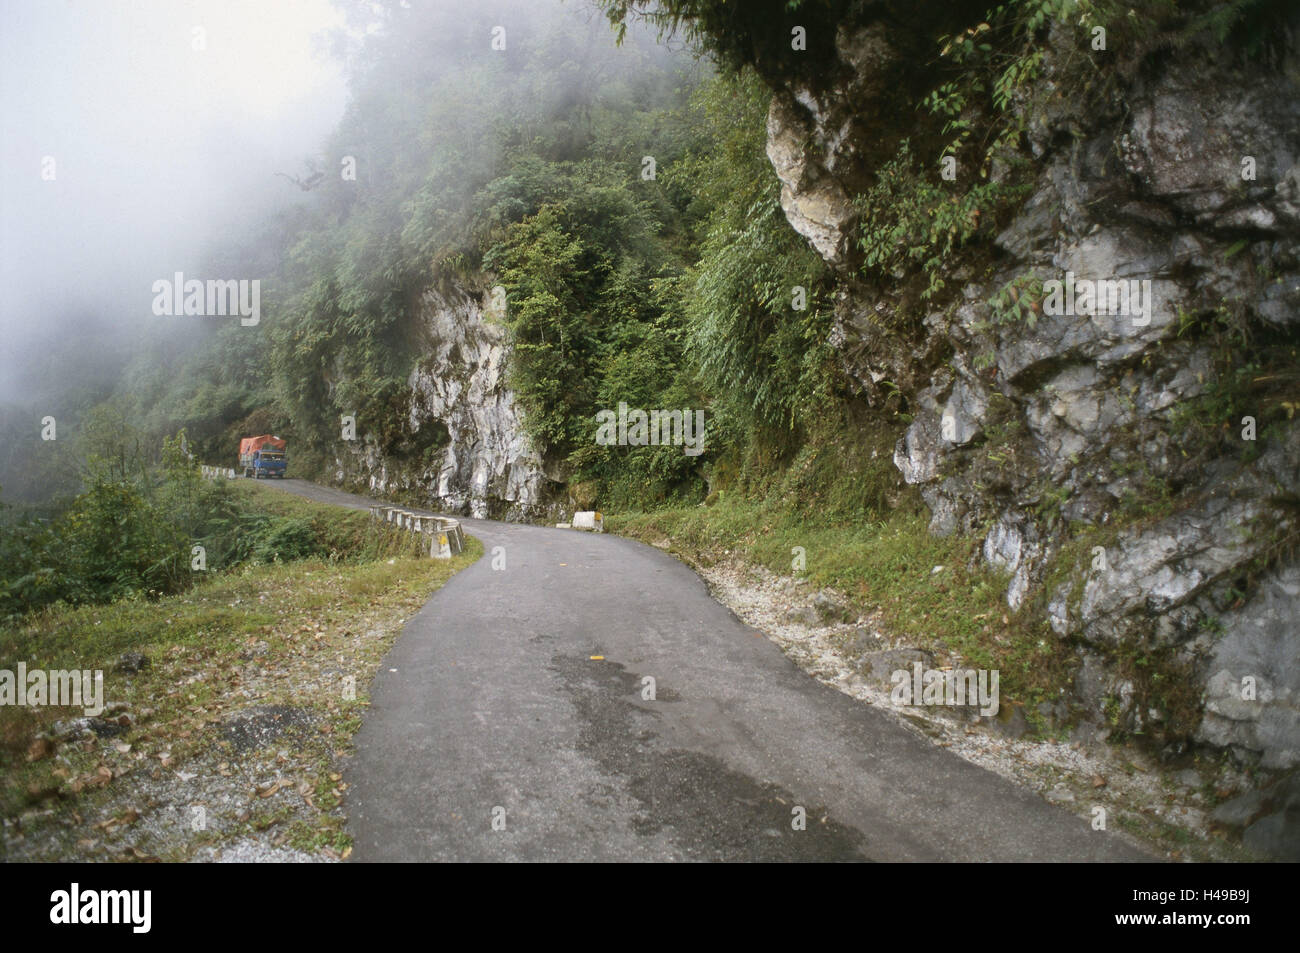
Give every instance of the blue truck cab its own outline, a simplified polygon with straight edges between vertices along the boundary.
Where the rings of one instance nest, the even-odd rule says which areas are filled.
[[[284,440],[270,435],[264,435],[257,437],[244,438],[241,442],[239,462],[245,478],[284,478],[287,465],[286,445]]]
[[[274,450],[266,449],[255,451],[251,454],[250,469],[254,478],[284,478],[287,464],[286,453],[282,450]]]

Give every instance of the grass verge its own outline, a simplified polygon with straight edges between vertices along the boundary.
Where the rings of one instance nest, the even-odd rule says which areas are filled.
[[[735,478],[736,489],[712,495],[705,505],[606,516],[606,529],[666,548],[690,564],[708,566],[721,559],[738,559],[781,575],[804,578],[815,589],[832,590],[854,613],[908,646],[931,652],[937,660],[1000,672],[1002,702],[1006,712],[1019,705],[1035,731],[1049,730],[1037,706],[1057,702],[1070,677],[1070,653],[1050,632],[1042,615],[1030,602],[1013,612],[1005,601],[1009,578],[988,568],[980,554],[981,538],[969,536],[936,537],[928,532],[929,514],[913,488],[905,486],[892,462],[893,432],[860,431],[851,439],[825,439],[810,445],[762,483],[747,482],[741,472]]]
[[[247,483],[236,490],[270,516],[309,521],[329,556],[249,566],[203,579],[183,594],[153,601],[131,599],[100,606],[48,608],[0,631],[0,668],[103,670],[105,713],[88,719],[80,708],[0,707],[0,816],[5,820],[0,850],[12,859],[190,859],[200,850],[247,837],[269,847],[290,847],[334,858],[346,856],[350,846],[343,830],[346,789],[340,769],[367,703],[372,675],[408,617],[454,574],[482,556],[482,546],[471,538],[464,554],[447,562],[413,555],[411,537],[373,523],[365,513],[318,504]]]

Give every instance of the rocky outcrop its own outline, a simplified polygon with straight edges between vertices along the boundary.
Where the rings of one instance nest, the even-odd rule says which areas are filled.
[[[839,265],[845,262],[850,227],[856,214],[850,198],[872,152],[863,146],[871,142],[871,115],[859,109],[859,104],[886,96],[902,56],[888,41],[886,28],[881,24],[870,24],[859,30],[839,30],[835,36],[839,81],[828,92],[797,80],[777,91],[772,100],[767,127],[767,154],[782,184],[781,205],[790,223],[828,262]]]
[[[1222,629],[1207,647],[1206,707],[1196,738],[1202,742],[1243,752],[1261,752],[1264,767],[1286,768],[1300,764],[1300,670],[1296,654],[1296,610],[1300,595],[1300,568],[1292,565],[1269,575],[1249,602],[1221,616]]]
[[[1066,72],[1079,62],[1079,35],[1061,25],[1050,29],[1035,95],[1023,96],[1025,193],[993,231],[943,264],[947,293],[929,299],[918,321],[913,276],[868,274],[855,256],[856,195],[907,130],[880,128],[905,58],[868,9],[836,37],[837,62],[817,71],[825,82],[776,77],[767,142],[788,220],[841,276],[835,335],[847,372],[871,403],[885,379],[902,392],[912,419],[897,446],[894,463],[932,509],[931,532],[979,534],[986,563],[1011,575],[1006,601],[1013,610],[1041,613],[1077,660],[1072,714],[1099,729],[1139,732],[1178,752],[1195,743],[1229,751],[1246,763],[1286,770],[1300,765],[1300,580],[1294,554],[1300,484],[1300,421],[1283,410],[1286,373],[1268,362],[1300,344],[1300,60],[1295,19],[1278,62],[1242,64],[1228,47],[1170,57],[1156,36],[1095,96],[1067,96]],[[1045,282],[1108,281],[1096,290],[1130,306],[1048,313]],[[1137,658],[1157,661],[1161,679],[1178,681],[1192,714],[1176,712],[1167,690],[1134,672]]]
[[[354,453],[338,460],[337,480],[434,510],[479,518],[548,519],[562,511],[563,483],[547,478],[541,458],[531,447],[521,423],[521,412],[505,380],[508,346],[505,329],[490,314],[487,295],[459,288],[450,291],[428,290],[421,297],[415,313],[421,342],[420,356],[408,379],[404,405],[404,430],[419,453],[396,453],[381,447],[380,429],[359,420]]]

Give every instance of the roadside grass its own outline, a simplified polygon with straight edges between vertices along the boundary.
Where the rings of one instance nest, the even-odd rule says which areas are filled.
[[[606,514],[606,529],[661,546],[691,564],[707,565],[732,557],[779,574],[805,578],[815,590],[829,589],[896,640],[970,667],[999,670],[1004,711],[1020,703],[1030,724],[1041,731],[1046,726],[1035,710],[1038,703],[1056,700],[1069,681],[1069,654],[1029,602],[1013,612],[1004,599],[1009,577],[987,569],[979,555],[981,540],[976,537],[937,537],[928,532],[928,514],[906,489],[890,494],[896,504],[888,508],[857,471],[828,476],[817,493],[791,494],[788,479],[770,488],[762,499],[727,493],[711,505],[622,514]],[[835,502],[865,492],[873,503],[853,510]],[[795,560],[801,551],[806,568],[797,569]]]
[[[311,528],[320,549],[332,559],[356,562],[401,555],[419,556],[420,552],[409,535],[391,532],[373,521],[367,512],[318,503],[252,480],[235,480],[228,483],[232,490],[249,507],[276,519],[305,521]]]
[[[1031,591],[1017,612],[1007,606],[1008,575],[991,570],[981,557],[982,535],[937,537],[928,533],[929,513],[913,487],[904,486],[890,460],[895,434],[859,433],[846,440],[814,444],[778,468],[771,460],[717,466],[713,491],[704,504],[604,515],[605,529],[658,546],[696,567],[747,565],[807,583],[799,589],[808,600],[820,589],[831,590],[868,626],[885,634],[893,647],[913,647],[932,652],[937,664],[998,670],[1000,674],[1000,720],[1020,709],[1030,730],[1023,740],[1047,742],[1046,752],[1069,740],[1070,716],[1062,717],[1061,699],[1069,695],[1078,662],[1070,644],[1050,631],[1045,602],[1057,583],[1087,566],[1093,545],[1104,543],[1118,530],[1080,528],[1046,567],[1046,583]],[[1192,812],[1211,809],[1219,798],[1209,786],[1193,801],[1181,787],[1152,791],[1143,778],[1150,773],[1169,782],[1157,762],[1123,742],[1110,750],[1128,760],[1127,780],[1112,776],[1104,794],[1098,790],[1095,776],[1063,768],[1064,762],[1014,762],[1016,776],[1035,789],[1048,790],[1059,782],[1071,787],[1080,804],[1106,803],[1119,827],[1176,860],[1256,860],[1216,829],[1202,834],[1165,818],[1176,797]],[[1132,515],[1134,520],[1155,520],[1161,513],[1157,506],[1142,506]],[[1185,689],[1187,679],[1170,678],[1166,698]],[[937,738],[942,733],[915,719],[912,725]],[[800,551],[805,565],[795,566]]]
[[[0,629],[0,668],[103,669],[106,710],[91,731],[70,732],[68,726],[84,715],[82,709],[0,707],[0,815],[5,824],[0,850],[31,859],[186,859],[200,846],[277,827],[280,842],[341,857],[348,847],[341,807],[345,791],[339,767],[365,709],[372,675],[406,620],[443,583],[482,556],[481,543],[469,538],[465,554],[446,561],[420,556],[410,535],[374,523],[366,514],[301,499],[246,483],[236,489],[268,515],[309,520],[331,557],[247,566],[201,579],[187,592],[153,601],[137,598],[101,606],[51,607]],[[231,715],[267,706],[287,706],[310,729],[277,736],[270,745],[242,751],[230,741]],[[205,831],[190,829],[190,805],[177,803],[213,784]],[[135,673],[118,667],[127,652],[142,654],[148,663]],[[263,778],[280,780],[269,795]],[[344,688],[354,678],[355,698]]]
[[[311,527],[320,550],[329,555],[313,560],[274,561],[264,565],[245,564],[225,573],[195,573],[195,589],[179,596],[155,600],[135,596],[112,604],[75,607],[56,605],[8,625],[0,624],[0,659],[24,659],[30,668],[104,667],[105,658],[140,648],[142,633],[151,632],[160,609],[177,604],[186,605],[207,586],[211,591],[195,603],[193,611],[181,613],[168,626],[172,643],[184,644],[201,636],[207,640],[275,621],[264,603],[245,605],[233,581],[277,567],[296,568],[312,563],[356,568],[383,559],[420,557],[422,551],[416,539],[375,522],[367,513],[317,503],[250,482],[235,481],[231,487],[250,510],[275,518],[305,520]],[[308,588],[300,594],[302,600],[315,600],[316,606],[328,599],[328,593],[317,593]],[[368,574],[356,573],[357,582],[362,585]],[[222,604],[223,595],[230,595],[234,601]],[[311,602],[301,601],[303,608],[312,608]]]

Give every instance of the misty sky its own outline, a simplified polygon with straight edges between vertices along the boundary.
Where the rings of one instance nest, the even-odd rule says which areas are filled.
[[[49,336],[86,333],[96,325],[128,331],[152,317],[150,284],[179,270],[201,272],[200,249],[278,202],[290,202],[302,194],[274,171],[300,174],[342,114],[346,96],[343,62],[326,51],[344,22],[329,0],[0,0],[0,280],[0,399],[14,398],[13,381],[26,356]],[[46,155],[55,159],[55,180],[41,178]]]

